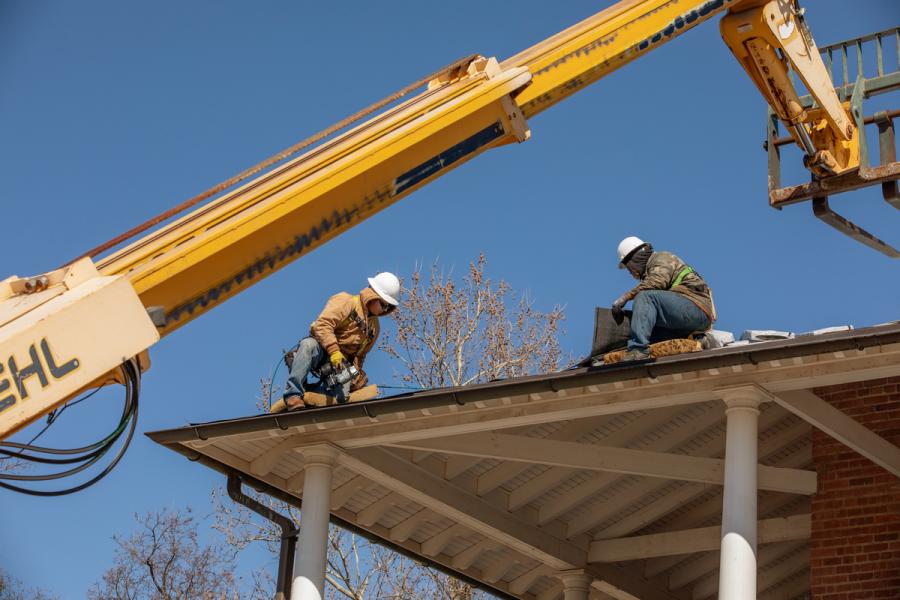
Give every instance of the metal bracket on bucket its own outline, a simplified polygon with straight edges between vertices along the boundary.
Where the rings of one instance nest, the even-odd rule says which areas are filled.
[[[880,184],[884,201],[900,211],[900,189],[897,184],[900,177],[900,161],[897,161],[894,119],[900,116],[900,110],[882,111],[868,117],[863,116],[862,103],[864,98],[900,89],[900,65],[895,72],[885,73],[883,45],[885,41],[894,43],[900,56],[900,27],[822,48],[830,74],[836,53],[840,61],[844,84],[835,88],[843,99],[849,98],[852,115],[860,135],[860,166],[858,170],[826,178],[814,178],[809,184],[781,187],[780,146],[793,143],[792,136],[778,137],[779,121],[770,108],[767,121],[767,139],[763,147],[768,151],[769,189],[769,202],[772,207],[780,210],[783,206],[811,200],[814,216],[842,233],[891,258],[900,258],[900,251],[831,209],[827,198],[831,195]],[[871,166],[864,128],[873,124],[878,126],[880,164]],[[863,76],[863,47],[870,42],[875,45],[877,75],[869,79]],[[848,76],[848,47],[856,47],[857,79],[852,85]],[[807,96],[801,99],[805,107],[812,107],[811,97]]]
[[[832,210],[829,205],[827,196],[812,198],[812,205],[815,216],[827,224],[862,243],[892,258],[900,258],[900,252],[896,249],[840,215]],[[880,156],[882,165],[877,167],[861,167],[860,171],[877,177],[880,171],[885,171],[885,166],[900,165],[896,160],[896,150],[893,117],[900,115],[900,111],[887,112],[882,111],[873,115],[871,122],[877,124],[879,131]],[[900,191],[897,180],[889,181],[882,181],[881,186],[884,200],[895,208],[900,209]],[[861,142],[865,149],[865,141],[862,137]],[[867,151],[864,157],[868,163]]]
[[[827,197],[812,198],[812,206],[814,214],[820,220],[848,236],[871,248],[892,258],[900,258],[900,253],[893,247],[832,210],[829,205]]]

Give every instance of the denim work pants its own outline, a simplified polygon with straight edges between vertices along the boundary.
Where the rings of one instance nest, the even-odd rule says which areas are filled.
[[[646,290],[641,292],[634,298],[631,322],[631,338],[628,342],[628,349],[637,349],[644,350],[652,343],[669,339],[684,338],[694,332],[705,330],[709,325],[709,319],[699,307],[683,295],[665,290]]]
[[[302,396],[307,391],[322,393],[336,398],[339,403],[345,402],[350,393],[350,382],[336,388],[329,388],[321,381],[311,385],[307,380],[309,373],[322,365],[328,358],[325,349],[312,337],[306,337],[300,341],[296,350],[290,373],[286,383],[282,398],[286,399],[291,396]]]

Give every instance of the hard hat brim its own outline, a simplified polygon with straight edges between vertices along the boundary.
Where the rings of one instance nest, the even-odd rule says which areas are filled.
[[[647,243],[645,242],[638,246],[637,246],[631,250],[620,260],[619,264],[619,268],[623,269],[627,268],[627,264],[630,259],[639,251],[643,248],[647,247]]]
[[[386,293],[383,289],[375,280],[375,278],[368,278],[368,282],[371,288],[375,291],[378,296],[389,304],[393,306],[398,306],[399,304],[398,300],[392,296]]]

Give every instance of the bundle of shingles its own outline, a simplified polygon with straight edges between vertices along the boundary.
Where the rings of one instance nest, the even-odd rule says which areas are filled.
[[[737,341],[731,332],[715,330],[708,331],[701,335],[692,336],[692,339],[676,339],[659,342],[650,345],[650,358],[655,359],[667,356],[725,347],[736,346],[821,334],[854,329],[849,325],[830,327],[797,334],[792,332],[773,330],[745,330]],[[626,352],[625,348],[608,351],[602,354],[602,364],[612,364],[621,362]]]
[[[650,358],[655,359],[667,356],[700,351],[702,348],[701,341],[693,339],[672,339],[654,343],[649,346]],[[627,350],[623,349],[617,351],[609,352],[603,355],[603,364],[611,364],[621,362]]]

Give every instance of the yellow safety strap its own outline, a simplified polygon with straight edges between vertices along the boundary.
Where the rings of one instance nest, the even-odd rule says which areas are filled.
[[[669,289],[676,287],[682,283],[685,277],[695,271],[691,267],[687,266],[681,270],[676,277]]]
[[[348,315],[339,323],[335,329],[342,329],[346,327],[353,318],[355,312],[358,316],[362,312],[362,308],[360,296],[358,295],[353,296],[354,307]]]
[[[363,310],[360,296],[358,295],[353,296],[354,308],[349,315],[341,321],[336,329],[342,329],[348,325],[353,318],[355,314],[359,321],[363,321]],[[365,322],[365,327],[366,337],[357,350],[357,355],[362,353],[372,342],[370,329],[367,320]]]

